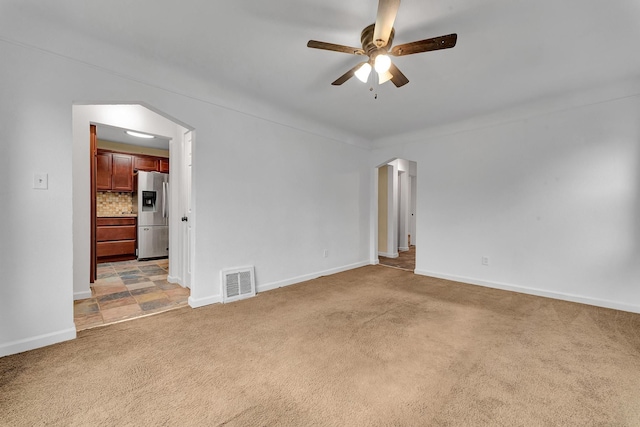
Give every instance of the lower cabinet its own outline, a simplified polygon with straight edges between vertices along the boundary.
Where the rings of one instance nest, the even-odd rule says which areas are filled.
[[[136,234],[137,230],[135,217],[99,217],[96,221],[96,247],[97,263],[113,262],[136,259]]]

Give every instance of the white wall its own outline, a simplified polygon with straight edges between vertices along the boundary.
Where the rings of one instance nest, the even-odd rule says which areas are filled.
[[[0,356],[29,349],[34,341],[42,345],[76,337],[73,320],[72,194],[71,129],[71,102],[61,104],[56,93],[58,76],[33,56],[21,60],[19,49],[0,44],[0,54],[3,64],[0,69],[0,254]],[[48,190],[33,190],[33,173],[48,173]]]
[[[220,298],[218,277],[210,277],[220,269],[255,264],[258,291],[270,289],[327,273],[367,263],[369,224],[369,171],[367,167],[367,151],[291,128],[221,110],[215,114],[214,142],[203,141],[202,130],[197,126],[198,141],[195,163],[198,171],[208,170],[210,177],[204,178],[197,172],[197,222],[198,228],[195,279],[199,285],[197,291],[192,287],[192,304],[199,305],[211,298]],[[324,248],[328,250],[329,257],[323,258]]]
[[[82,229],[87,229],[81,193],[88,192],[88,170],[83,170],[89,147],[73,138],[72,105],[127,102],[148,104],[195,128],[194,163],[194,188],[197,231],[190,303],[195,306],[220,301],[220,269],[247,264],[255,265],[259,291],[369,263],[369,184],[368,151],[347,143],[352,140],[331,129],[306,123],[284,113],[273,113],[268,121],[202,99],[208,92],[207,83],[185,78],[186,94],[160,88],[158,83],[143,83],[146,69],[126,70],[139,78],[129,78],[35,49],[0,41],[0,94],[0,126],[2,145],[0,194],[3,205],[0,210],[1,272],[4,285],[0,287],[0,356],[75,337],[73,310],[74,281],[85,281]],[[49,191],[31,190],[33,172],[49,173]],[[180,76],[172,75],[171,87],[180,87]],[[327,249],[330,256],[324,259],[322,250]]]
[[[520,119],[511,119],[505,113],[505,123],[473,127],[449,125],[447,133],[427,135],[421,138],[414,135],[398,136],[393,146],[380,147],[373,153],[372,165],[393,155],[416,160],[420,168],[417,186],[417,233],[420,237],[416,271],[423,274],[632,311],[640,312],[640,140],[640,96],[635,95],[612,100],[586,104],[544,113],[537,112]],[[482,256],[489,257],[489,266],[480,265]]]

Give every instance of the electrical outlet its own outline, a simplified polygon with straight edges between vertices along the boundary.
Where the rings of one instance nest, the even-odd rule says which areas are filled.
[[[323,253],[323,257],[326,258],[328,257],[328,250],[326,249],[324,249]]]
[[[489,258],[485,256],[484,255],[481,259],[481,264],[485,266],[488,266],[489,264]]]

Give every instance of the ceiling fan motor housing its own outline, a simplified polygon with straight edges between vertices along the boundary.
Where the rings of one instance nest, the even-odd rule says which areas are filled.
[[[395,33],[395,29],[392,28],[391,32],[389,36],[387,44],[385,46],[381,47],[378,46],[373,39],[374,31],[375,27],[375,23],[370,25],[363,29],[361,35],[361,39],[362,47],[366,55],[373,61],[377,55],[382,54],[386,54],[389,47],[391,48]]]

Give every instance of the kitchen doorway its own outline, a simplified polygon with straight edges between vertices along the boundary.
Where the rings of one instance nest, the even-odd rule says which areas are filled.
[[[185,269],[184,260],[193,258],[183,252],[190,249],[183,238],[183,223],[185,203],[181,199],[188,190],[183,189],[185,168],[182,164],[184,139],[188,134],[192,145],[192,129],[145,106],[137,104],[121,104],[117,105],[74,105],[74,154],[77,158],[85,150],[86,158],[93,159],[81,166],[79,161],[74,163],[75,176],[83,176],[82,169],[92,177],[92,182],[74,180],[74,200],[81,201],[83,194],[92,194],[91,200],[84,198],[86,205],[74,204],[74,300],[78,302],[111,294],[111,298],[101,298],[106,308],[114,308],[137,304],[144,315],[164,307],[162,302],[177,302],[185,304],[190,293],[183,280]],[[169,259],[151,256],[142,263],[136,260],[137,238],[139,232],[137,224],[110,224],[103,226],[112,228],[116,235],[106,240],[104,234],[96,233],[97,204],[102,202],[102,217],[106,216],[103,208],[110,203],[93,196],[99,185],[104,190],[102,196],[117,196],[111,207],[117,210],[106,213],[120,221],[131,222],[136,213],[133,203],[134,170],[158,174],[169,172],[172,176],[173,185],[165,187],[167,204],[156,198],[155,209],[169,212],[166,230],[168,237]],[[161,153],[138,148],[145,144],[128,144],[136,148],[122,147],[127,143],[110,136],[103,138],[100,129],[121,135],[127,130],[137,131],[164,140],[166,150]],[[104,175],[93,174],[90,170],[94,158],[94,150],[102,150],[103,163],[111,157],[111,173],[119,167],[132,171],[130,181],[121,175],[115,180],[104,180]],[[104,280],[98,285],[115,284],[120,280],[124,289],[113,288],[113,292],[106,293],[104,288],[97,292],[90,287],[97,280]],[[106,252],[96,251],[93,237],[101,241],[103,247],[111,247]],[[90,301],[84,301],[82,310],[89,312],[95,310]],[[108,262],[91,266],[92,261],[99,256]],[[95,142],[91,137],[90,126],[97,128]],[[109,146],[100,145],[100,140],[111,140]],[[119,320],[110,314],[107,319],[114,321]],[[123,318],[128,318],[130,313],[123,313]],[[105,189],[104,185],[112,185],[111,189]],[[129,295],[115,295],[126,291]],[[87,137],[82,144],[83,133]]]
[[[91,284],[97,279],[97,266],[106,263],[140,259],[167,258],[169,254],[169,206],[168,202],[170,167],[170,138],[136,132],[132,130],[92,123],[90,140],[91,158],[90,170],[92,183],[91,194],[92,236],[91,243]]]

